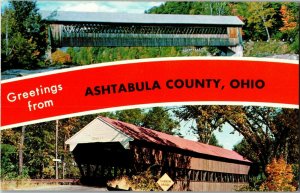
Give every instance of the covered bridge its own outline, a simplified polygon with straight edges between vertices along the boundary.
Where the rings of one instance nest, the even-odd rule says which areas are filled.
[[[234,16],[189,15],[175,14],[140,14],[118,13],[84,12],[59,12],[41,12],[43,19],[47,21],[50,25],[49,32],[52,47],[96,47],[107,46],[112,47],[117,46],[119,47],[124,46],[128,47],[137,46],[179,46],[183,47],[190,46],[200,47],[205,46],[216,46],[223,50],[228,55],[242,56],[243,51],[242,44],[242,35],[241,30],[243,23],[238,17]]]
[[[232,191],[236,185],[248,184],[248,173],[251,162],[240,155],[237,152],[185,139],[142,127],[112,119],[103,117],[97,117],[67,141],[73,154],[82,176],[82,183],[90,183],[94,182],[99,183],[103,180],[107,180],[115,178],[122,175],[132,175],[146,170],[150,167],[156,168],[154,172],[160,176],[166,173],[170,176],[175,183],[170,190],[175,191],[182,191],[186,190],[199,191]]]

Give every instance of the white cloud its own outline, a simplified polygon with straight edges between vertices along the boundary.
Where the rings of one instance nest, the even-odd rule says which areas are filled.
[[[109,1],[111,2],[105,1],[73,1],[69,2],[65,1],[60,1],[62,2],[56,1],[57,2],[52,1],[44,2],[40,1],[38,4],[40,9],[42,10],[55,11],[53,10],[61,11],[65,11],[86,12],[116,12],[137,13],[144,13],[145,10],[149,9],[154,6],[158,6],[163,2],[144,2],[116,1]]]

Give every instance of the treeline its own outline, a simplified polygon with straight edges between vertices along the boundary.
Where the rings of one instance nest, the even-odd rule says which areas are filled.
[[[279,3],[271,2],[166,2],[160,6],[152,8],[146,11],[146,13],[165,14],[180,14],[203,15],[231,15],[238,16],[245,24],[243,28],[243,39],[247,41],[252,39],[253,41],[260,40],[267,41],[271,38],[287,40],[291,42],[296,42],[295,39],[298,38],[298,32],[299,26],[296,24],[299,20],[299,4],[294,2],[277,2]]]
[[[42,20],[41,16],[38,12],[35,1],[9,1],[8,5],[4,9],[1,13],[1,71],[8,69],[32,69],[40,67],[47,65],[50,65],[45,56],[48,44],[47,41],[47,27],[46,23]]]

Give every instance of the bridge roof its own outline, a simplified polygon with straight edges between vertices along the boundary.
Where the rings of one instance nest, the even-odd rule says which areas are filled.
[[[109,23],[132,24],[155,24],[159,25],[161,24],[184,25],[212,25],[235,26],[241,26],[245,24],[236,16],[222,16],[200,15],[193,15],[171,14],[143,14],[121,13],[115,13],[93,12],[54,12],[42,11],[41,14],[43,19],[48,21],[52,23]]]

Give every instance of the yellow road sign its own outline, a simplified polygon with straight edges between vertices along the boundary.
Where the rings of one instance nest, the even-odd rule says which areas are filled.
[[[168,173],[165,173],[157,182],[161,188],[165,191],[167,191],[174,183],[171,178],[166,174]]]

